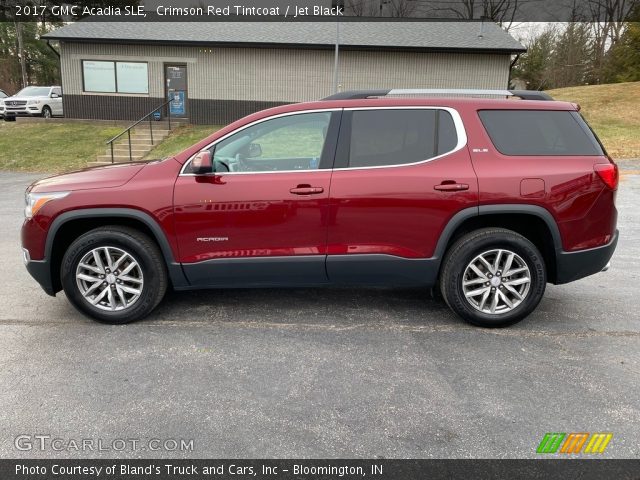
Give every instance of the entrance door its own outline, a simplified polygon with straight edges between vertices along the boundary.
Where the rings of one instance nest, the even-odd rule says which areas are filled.
[[[168,109],[172,117],[187,117],[187,69],[186,65],[165,65],[165,82],[167,99],[172,101],[168,104]]]

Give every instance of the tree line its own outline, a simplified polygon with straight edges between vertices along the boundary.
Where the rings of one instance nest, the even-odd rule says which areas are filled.
[[[542,31],[524,42],[528,51],[517,60],[512,72],[512,82],[523,81],[528,89],[540,90],[582,85],[640,81],[640,7],[636,7],[629,20],[606,30],[601,23],[571,22],[567,24],[547,24]]]
[[[549,89],[576,85],[640,81],[640,0],[586,0],[574,2],[569,23],[546,23],[544,28],[522,40],[528,50],[515,61],[511,77],[513,82],[522,82],[530,89]],[[41,35],[62,26],[67,19],[47,18],[39,22],[0,21],[0,88],[12,94],[26,85],[48,85],[60,83],[59,59],[56,50],[40,39]],[[429,16],[472,20],[484,19],[495,22],[508,31],[513,28],[523,1],[515,0],[340,0],[346,15],[360,16],[411,17]],[[72,3],[129,5],[138,3],[138,0],[89,0]],[[52,0],[31,0],[35,3],[50,3]],[[5,8],[8,0],[0,0],[0,7]]]

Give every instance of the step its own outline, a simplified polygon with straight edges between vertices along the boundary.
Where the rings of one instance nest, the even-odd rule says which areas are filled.
[[[135,140],[151,140],[152,136],[147,133],[148,134],[136,134],[131,136],[132,141]],[[161,134],[156,135],[155,132],[153,136],[153,141],[155,142],[161,140],[162,140],[168,136],[168,134],[163,135]],[[128,140],[126,140],[122,143],[128,143]]]
[[[147,145],[152,146],[151,141],[150,139],[146,139],[132,138],[131,142],[132,146],[135,145]],[[114,143],[114,148],[117,146],[121,146],[123,145],[128,146],[128,141],[124,142],[119,142],[115,144]],[[160,139],[156,139],[154,136],[154,142],[153,146],[158,145],[156,144],[160,143]],[[108,146],[107,144],[107,148],[111,148]]]
[[[132,148],[131,152],[132,156],[143,156],[147,154],[150,150],[151,149],[137,150],[133,150]],[[115,150],[114,148],[113,154],[114,152],[114,156],[129,156],[129,150]],[[111,150],[106,150],[105,155],[111,156]]]
[[[140,150],[153,147],[160,142],[155,142],[155,145],[151,145],[151,139],[147,143],[131,142],[131,150]],[[129,150],[129,143],[117,143],[113,145],[113,150]],[[111,148],[108,144],[106,148]]]
[[[141,134],[146,135],[150,135],[150,131],[149,128],[136,128],[131,131],[132,135],[132,136]],[[171,131],[167,129],[158,129],[154,128],[153,133],[154,137],[157,135],[168,135]]]

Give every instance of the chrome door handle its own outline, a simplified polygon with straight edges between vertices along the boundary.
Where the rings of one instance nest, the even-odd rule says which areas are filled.
[[[311,195],[320,194],[324,192],[324,189],[321,187],[301,186],[297,186],[299,187],[292,188],[290,189],[290,193],[297,195]]]
[[[443,183],[441,184],[433,186],[435,190],[442,191],[462,191],[470,189],[468,184],[458,183]]]

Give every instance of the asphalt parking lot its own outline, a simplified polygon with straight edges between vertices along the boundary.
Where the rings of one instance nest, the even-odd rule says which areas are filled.
[[[550,286],[537,311],[523,322],[505,330],[483,330],[466,325],[423,291],[378,289],[218,290],[170,294],[149,319],[125,327],[96,324],[75,311],[61,293],[54,299],[44,294],[23,268],[19,243],[24,187],[39,176],[0,172],[0,457],[64,457],[324,458],[536,457],[535,450],[545,432],[614,432],[604,457],[637,458],[640,453],[640,225],[640,163],[627,162],[624,166],[618,201],[621,237],[610,271],[564,286]],[[20,435],[48,435],[66,440],[103,439],[106,446],[119,439],[194,439],[193,451],[107,450],[16,450],[13,439]]]

